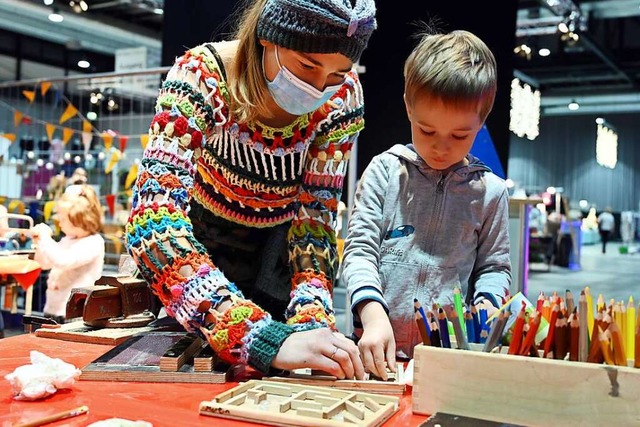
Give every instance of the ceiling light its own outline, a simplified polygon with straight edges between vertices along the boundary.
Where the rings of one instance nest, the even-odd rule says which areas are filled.
[[[78,61],[77,66],[81,68],[86,69],[90,67],[90,62],[85,59],[82,59]]]
[[[58,23],[62,22],[64,19],[64,17],[60,14],[58,9],[57,8],[53,8],[53,10],[51,14],[49,14],[48,19],[53,22]]]
[[[576,100],[572,100],[568,105],[568,109],[572,111],[578,110],[580,107],[577,101]]]
[[[86,116],[88,120],[90,120],[92,121],[97,119],[97,113],[95,112],[91,111],[89,112],[88,112]]]
[[[564,22],[560,22],[558,25],[558,30],[562,33],[568,33],[569,31],[569,29],[566,23]]]
[[[595,119],[595,122],[598,124],[604,124],[605,120],[603,118],[599,117]]]
[[[162,15],[163,13],[163,9],[159,8],[154,8],[153,11],[155,14]]]
[[[540,50],[539,48],[538,54],[543,57],[546,57],[550,55],[550,50],[546,48],[541,48]]]
[[[49,6],[53,4],[54,0],[43,0],[44,5]]]

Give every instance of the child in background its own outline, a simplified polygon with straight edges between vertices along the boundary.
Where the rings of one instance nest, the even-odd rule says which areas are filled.
[[[64,323],[66,311],[66,304],[71,294],[71,289],[75,287],[91,286],[101,277],[104,263],[105,249],[104,241],[99,232],[102,227],[102,210],[95,191],[88,185],[73,185],[67,189],[56,205],[57,217],[60,229],[66,235],[58,242],[52,239],[52,228],[43,223],[37,224],[32,230],[37,243],[37,247],[34,259],[40,263],[43,269],[51,269],[48,277],[44,315],[54,319],[60,323]]]
[[[414,346],[421,341],[414,318],[414,298],[428,309],[432,303],[447,304],[453,302],[453,289],[459,285],[468,302],[492,312],[498,308],[507,295],[511,280],[508,227],[508,192],[504,181],[492,173],[488,167],[469,153],[476,135],[492,108],[497,87],[495,58],[486,45],[474,35],[465,31],[455,31],[449,34],[425,34],[405,63],[405,103],[412,133],[412,144],[395,146],[375,157],[364,172],[357,189],[355,203],[346,238],[342,276],[348,288],[354,320],[355,333],[366,370],[386,379],[385,367],[395,371],[396,352],[411,358]]]

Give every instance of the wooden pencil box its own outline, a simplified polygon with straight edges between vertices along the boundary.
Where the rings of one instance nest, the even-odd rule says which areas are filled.
[[[448,413],[500,422],[532,426],[605,426],[623,426],[640,425],[640,369],[636,368],[538,358],[433,347],[417,345],[414,352],[414,372],[412,397],[414,413],[429,415],[438,412]]]

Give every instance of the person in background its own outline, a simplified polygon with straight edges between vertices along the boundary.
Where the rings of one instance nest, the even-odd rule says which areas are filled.
[[[404,69],[405,85],[404,99],[412,135],[412,144],[395,146],[373,158],[360,179],[346,238],[342,275],[348,290],[356,335],[366,370],[386,379],[386,368],[395,371],[396,356],[412,357],[414,346],[421,341],[414,318],[414,299],[429,309],[434,302],[442,305],[452,303],[454,288],[459,287],[466,302],[493,314],[507,298],[511,280],[510,251],[508,229],[508,191],[505,182],[469,152],[493,105],[496,92],[496,62],[492,53],[482,40],[467,31],[454,31],[448,34],[425,34],[406,61]]]
[[[43,311],[45,317],[53,318],[59,323],[65,323],[66,304],[74,287],[92,286],[102,275],[105,252],[104,240],[99,233],[103,224],[102,211],[97,195],[90,185],[75,185],[68,187],[56,204],[56,214],[60,229],[66,235],[57,243],[52,237],[52,229],[44,223],[37,224],[31,230],[37,246],[34,259],[39,262],[44,270],[51,269],[47,282],[46,301]]]
[[[255,0],[246,5],[233,40],[199,45],[178,58],[162,84],[150,130],[150,137],[133,191],[132,210],[126,229],[126,245],[142,274],[166,309],[186,330],[203,335],[220,358],[230,363],[246,363],[262,372],[308,367],[328,372],[340,378],[365,376],[355,343],[336,331],[332,293],[337,264],[335,225],[336,213],[350,152],[364,126],[363,90],[354,67],[376,26],[374,0]]]
[[[615,219],[612,213],[611,207],[607,207],[598,217],[597,221],[602,243],[602,253],[605,254],[606,252],[606,246],[609,239],[611,235],[615,228]]]

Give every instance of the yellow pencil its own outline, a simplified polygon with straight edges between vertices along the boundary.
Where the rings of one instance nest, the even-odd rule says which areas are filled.
[[[630,297],[628,303],[626,314],[625,341],[625,348],[627,356],[627,359],[634,359],[635,351],[635,343],[636,321],[636,311],[632,295]]]
[[[597,311],[601,311],[605,309],[605,302],[604,298],[602,294],[599,294],[597,301]]]
[[[593,336],[594,322],[594,315],[593,296],[591,295],[589,286],[584,287],[584,291],[587,303],[587,321],[588,325],[589,337]]]
[[[13,427],[36,427],[40,426],[64,419],[88,413],[89,409],[87,406],[82,406],[77,408],[61,412],[44,417],[39,419],[17,425]]]

